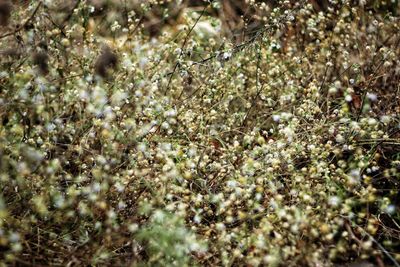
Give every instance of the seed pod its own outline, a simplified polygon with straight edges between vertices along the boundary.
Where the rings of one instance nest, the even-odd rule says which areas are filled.
[[[95,66],[95,73],[100,76],[104,78],[108,77],[107,76],[107,71],[109,68],[113,68],[117,67],[118,59],[116,55],[109,47],[105,47],[102,52],[102,53],[98,58],[96,61]]]
[[[8,25],[10,16],[11,16],[12,6],[11,1],[5,0],[0,0],[0,24],[1,26],[5,26]]]
[[[48,60],[49,58],[46,52],[41,51],[39,52],[35,52],[37,53],[33,54],[33,63],[38,66],[39,69],[42,74],[47,74],[49,71],[48,64]]]

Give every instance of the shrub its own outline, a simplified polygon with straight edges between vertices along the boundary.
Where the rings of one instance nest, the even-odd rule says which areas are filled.
[[[247,1],[37,1],[21,3],[0,2],[6,9],[0,36],[1,63],[0,76],[0,260],[3,265],[152,265],[169,266],[207,265],[327,266],[362,261],[398,266],[399,255],[399,124],[399,9],[397,1]]]

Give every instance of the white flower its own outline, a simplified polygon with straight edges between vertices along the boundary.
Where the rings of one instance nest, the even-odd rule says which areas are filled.
[[[139,228],[138,224],[134,223],[128,225],[128,229],[131,233],[136,232]]]
[[[125,202],[121,200],[122,201],[119,201],[118,205],[118,209],[121,210],[125,209],[127,206]]]
[[[377,121],[373,118],[369,118],[368,121],[368,125],[371,125],[372,126],[377,124]]]
[[[219,27],[213,27],[209,21],[201,21],[197,23],[194,29],[195,32],[202,38],[208,38],[215,37],[218,35]]]
[[[56,129],[56,125],[52,123],[47,123],[46,126],[46,130],[49,132],[51,132]]]
[[[336,207],[340,204],[341,200],[338,196],[334,196],[330,197],[328,201],[329,205]]]
[[[223,54],[223,58],[224,60],[228,60],[232,55],[232,53],[228,52],[224,52]]]
[[[111,101],[112,105],[117,106],[119,106],[122,102],[123,101],[127,98],[127,94],[124,92],[120,90],[117,90],[111,97]]]
[[[275,114],[277,115],[272,115],[272,117],[273,121],[278,122],[280,121],[280,115],[279,115]]]
[[[174,109],[170,109],[166,111],[165,110],[164,115],[166,117],[175,117],[177,115],[177,111]]]
[[[231,188],[233,188],[237,186],[237,182],[232,180],[228,181],[227,182],[227,186]]]
[[[197,214],[196,214],[193,219],[194,222],[197,223],[201,223],[201,217]]]
[[[346,95],[345,98],[346,103],[347,102],[351,102],[352,100],[352,96],[350,95]]]
[[[20,240],[20,236],[19,233],[13,232],[9,235],[9,241],[13,243],[18,242]]]
[[[336,142],[340,143],[344,143],[345,142],[345,138],[340,134],[338,134],[335,139],[336,141]]]
[[[366,95],[369,100],[373,102],[377,101],[377,95],[373,93],[367,93],[367,95]]]
[[[349,181],[349,182],[353,184],[355,184],[359,182],[361,177],[361,174],[359,169],[353,169],[353,171],[352,169],[348,175]]]
[[[384,115],[380,117],[380,121],[385,124],[389,123],[391,121],[391,117],[387,115]]]
[[[139,65],[140,69],[144,69],[148,63],[149,60],[147,59],[149,58],[143,57],[142,56],[139,60]]]
[[[165,213],[161,210],[156,210],[153,215],[153,219],[155,222],[159,222],[162,223],[164,221],[165,217]]]
[[[388,205],[385,210],[385,212],[389,214],[393,214],[396,210],[396,206],[391,204],[392,205]]]
[[[282,131],[283,133],[286,137],[289,142],[292,142],[294,138],[295,133],[292,128],[289,127],[285,127]]]
[[[169,129],[169,127],[170,127],[168,122],[164,121],[161,125],[162,128],[165,129]]]

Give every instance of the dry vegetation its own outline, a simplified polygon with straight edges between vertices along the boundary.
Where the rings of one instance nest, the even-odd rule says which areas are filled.
[[[225,0],[203,1],[129,1],[125,0],[18,1],[0,0],[0,266],[105,266],[345,266],[350,263],[378,266],[399,266],[400,256],[400,86],[400,8],[397,0],[231,1]]]

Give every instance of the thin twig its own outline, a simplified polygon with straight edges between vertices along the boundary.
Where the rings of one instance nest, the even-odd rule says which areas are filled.
[[[71,18],[74,12],[74,11],[79,5],[81,1],[82,0],[77,0],[75,4],[67,16],[66,16],[61,24],[62,24],[62,28],[63,30],[66,24]]]
[[[393,262],[394,266],[399,267],[400,267],[400,265],[390,254],[376,239],[361,227],[357,225],[356,225],[361,231],[373,241],[386,256]]]
[[[5,37],[13,35],[17,33],[23,29],[23,28],[27,26],[27,25],[33,18],[36,14],[38,10],[41,6],[42,5],[42,1],[40,1],[37,5],[33,12],[32,13],[25,22],[15,29],[15,30],[0,36],[0,39],[5,38]]]
[[[247,111],[242,123],[242,127],[243,127],[251,111],[255,105],[258,98],[262,90],[262,88],[260,85],[259,78],[259,74],[261,59],[261,47],[262,46],[258,45],[258,49],[256,73],[256,87],[257,89],[256,94],[253,99],[251,105]]]
[[[190,35],[199,21],[205,13],[206,9],[208,8],[209,4],[205,6],[200,15],[196,20],[195,22],[189,30],[180,49],[181,49],[178,59],[179,58],[183,57],[184,49],[188,41]],[[169,78],[167,86],[164,92],[165,95],[167,93],[171,83],[173,76],[177,69],[179,65],[179,60],[175,65],[172,72]]]
[[[241,43],[230,49],[226,50],[217,50],[211,55],[197,62],[193,62],[192,66],[199,65],[203,65],[209,61],[219,57],[222,54],[226,52],[232,53],[231,59],[236,54],[240,52],[247,47],[255,42],[261,37],[262,37],[267,33],[273,32],[273,29],[279,27],[282,23],[286,21],[287,15],[286,13],[285,15],[280,17],[276,22],[266,25],[264,28],[257,30],[255,35],[249,39]],[[165,74],[159,79],[163,78],[174,75],[176,71],[180,64],[176,63],[173,70]],[[307,1],[301,1],[295,10],[299,9]],[[170,77],[167,88],[169,88],[170,83],[173,78]],[[182,49],[181,53],[184,51]],[[165,92],[166,93],[167,89]]]

